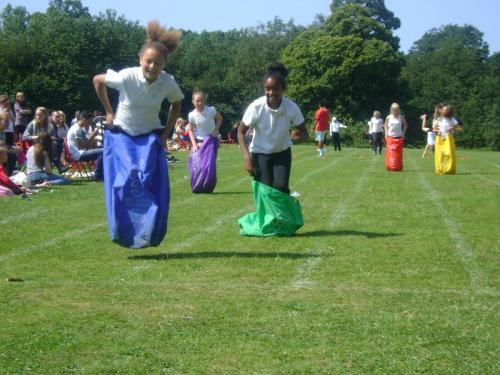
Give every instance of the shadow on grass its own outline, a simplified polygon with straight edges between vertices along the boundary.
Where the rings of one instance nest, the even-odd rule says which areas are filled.
[[[320,257],[320,255],[312,253],[311,254],[283,252],[267,252],[263,253],[253,252],[240,252],[223,251],[219,252],[204,252],[182,253],[164,253],[148,255],[139,255],[127,257],[131,260],[154,260],[161,261],[181,259],[192,259],[215,258],[230,258],[234,257],[239,258],[269,258],[273,259],[277,258],[296,259],[313,258]]]
[[[251,194],[253,193],[249,191],[241,192],[236,192],[238,191],[232,192],[227,192],[221,191],[223,192],[217,192],[217,191],[210,194],[217,195],[246,195]]]
[[[401,233],[381,233],[360,231],[350,230],[339,230],[335,231],[323,230],[315,231],[301,233],[298,234],[299,237],[317,237],[340,236],[363,236],[367,238],[377,238],[401,236]]]

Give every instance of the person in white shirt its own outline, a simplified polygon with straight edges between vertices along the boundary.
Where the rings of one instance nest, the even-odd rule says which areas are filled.
[[[373,116],[368,123],[369,129],[369,134],[371,134],[371,138],[372,152],[374,155],[377,154],[377,149],[380,155],[382,151],[383,141],[384,120],[381,117],[381,113],[378,111],[374,111]]]
[[[330,125],[330,130],[333,143],[334,147],[334,151],[341,151],[340,134],[340,128],[346,128],[348,127],[339,122],[336,117],[332,117],[332,119]]]
[[[304,118],[297,104],[283,95],[287,87],[285,79],[288,73],[284,65],[277,63],[270,65],[263,79],[264,91],[264,96],[255,100],[248,106],[238,129],[238,142],[244,158],[244,169],[257,181],[288,194],[290,193],[289,186],[292,159],[291,154],[290,128],[296,128],[292,133],[292,139],[298,141],[306,141],[309,137],[304,122]],[[245,135],[250,128],[254,129],[254,135],[248,148],[245,140]]]
[[[456,174],[456,158],[455,145],[453,133],[456,131],[459,132],[463,131],[463,127],[459,123],[453,116],[455,108],[448,104],[443,106],[439,117],[433,124],[433,131],[437,132],[435,151],[435,165],[436,173],[441,174]]]
[[[192,102],[195,108],[189,113],[188,118],[189,123],[188,123],[187,127],[192,145],[192,151],[197,152],[199,145],[206,137],[217,137],[222,121],[222,116],[216,110],[214,107],[206,105],[207,95],[202,91],[198,89],[195,89],[192,96]]]
[[[76,161],[95,161],[94,179],[97,181],[103,181],[103,148],[97,148],[95,144],[96,131],[90,132],[86,131],[92,124],[93,115],[87,111],[81,111],[79,119],[75,125],[68,130],[66,140],[69,153],[72,159]]]
[[[400,107],[398,103],[393,103],[390,108],[390,115],[386,117],[384,125],[384,130],[386,137],[399,138],[404,138],[408,126],[405,117],[401,115],[400,111]]]
[[[437,126],[437,121],[441,114],[442,109],[445,104],[439,103],[435,107],[433,118],[431,126],[428,127],[426,124],[427,115],[423,114],[420,118],[422,121],[421,127],[423,131],[427,133],[427,138],[426,145],[422,154],[422,158],[426,158],[425,157],[429,149],[431,149],[433,153],[434,151],[436,140],[436,134],[433,129],[434,126]]]
[[[118,72],[109,69],[106,74],[101,74],[94,77],[94,88],[106,112],[106,128],[104,136],[104,175],[106,204],[110,236],[112,240],[124,246],[133,247],[158,246],[166,235],[170,195],[167,160],[165,150],[168,136],[180,114],[181,102],[184,97],[173,76],[163,71],[169,55],[179,47],[181,32],[168,30],[152,20],[147,26],[146,31],[147,38],[139,53],[139,67],[126,68]],[[107,86],[119,91],[119,103],[115,116],[107,92]],[[165,126],[162,126],[159,116],[162,103],[166,99],[171,103]],[[133,216],[132,221],[119,212],[124,212]]]

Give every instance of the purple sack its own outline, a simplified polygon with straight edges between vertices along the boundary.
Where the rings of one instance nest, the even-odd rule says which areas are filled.
[[[196,153],[191,152],[188,160],[188,164],[191,180],[191,191],[194,193],[212,193],[215,188],[217,180],[216,171],[216,165],[217,153],[219,145],[219,140],[214,137],[208,137],[203,142]]]

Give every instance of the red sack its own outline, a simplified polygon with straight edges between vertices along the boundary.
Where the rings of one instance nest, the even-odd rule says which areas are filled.
[[[389,171],[402,171],[403,167],[403,153],[404,139],[400,138],[386,137],[386,169]]]

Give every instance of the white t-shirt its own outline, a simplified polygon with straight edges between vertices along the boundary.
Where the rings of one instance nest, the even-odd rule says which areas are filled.
[[[114,119],[114,124],[118,125],[127,133],[133,136],[150,133],[152,131],[161,128],[159,113],[163,101],[166,97],[170,103],[181,101],[184,97],[173,76],[163,71],[160,74],[154,82],[150,84],[146,80],[143,74],[141,67],[125,68],[118,72],[109,69],[106,74],[106,85],[119,91],[119,102],[117,112]]]
[[[195,137],[198,139],[203,139],[210,136],[215,128],[215,121],[216,109],[213,107],[205,105],[201,113],[195,109],[189,113],[188,118],[189,122],[195,126]]]
[[[403,133],[402,118],[400,114],[396,117],[391,114],[387,117],[388,122],[387,123],[387,136],[392,137],[403,137]]]
[[[67,143],[70,155],[75,160],[79,160],[80,157],[84,150],[79,149],[77,145],[77,139],[87,139],[87,134],[84,129],[77,124],[73,125],[68,131],[67,136]]]
[[[245,125],[254,129],[254,135],[249,147],[250,152],[267,154],[280,152],[289,148],[292,144],[289,132],[291,127],[304,123],[304,118],[297,104],[285,97],[282,98],[282,103],[278,109],[271,109],[267,104],[267,98],[264,96],[257,99],[250,104],[246,110],[242,120]]]
[[[439,134],[441,138],[445,139],[447,135],[457,124],[458,126],[458,121],[454,118],[449,118],[441,117],[436,120],[436,123],[439,130]]]
[[[370,121],[368,123],[369,128],[369,132],[370,134],[374,133],[383,132],[383,128],[384,122],[382,118],[380,118],[372,117]]]
[[[330,124],[330,132],[334,132],[337,133],[339,132],[341,127],[346,128],[346,126],[345,126],[337,120],[333,120],[333,118]]]

